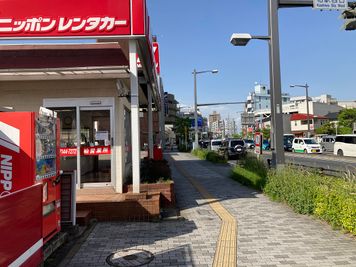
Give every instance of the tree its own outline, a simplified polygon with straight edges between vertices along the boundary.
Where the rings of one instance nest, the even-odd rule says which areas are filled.
[[[267,126],[266,128],[262,128],[262,130],[260,129],[256,130],[256,132],[261,132],[263,135],[263,139],[265,139],[269,140],[270,138],[270,127]]]
[[[232,138],[237,138],[241,139],[242,137],[242,135],[240,134],[235,134],[237,133],[233,134],[232,133]]]
[[[174,126],[175,131],[178,136],[179,136],[180,140],[179,144],[180,144],[184,143],[185,145],[186,150],[187,148],[187,140],[189,131],[191,124],[189,117],[176,117],[176,120]]]
[[[320,127],[316,129],[316,133],[319,134],[325,134],[332,135],[336,134],[336,130],[335,125],[334,123],[329,122],[325,124],[324,124]]]
[[[356,108],[352,108],[354,109],[344,109],[339,113],[338,118],[339,123],[338,124],[338,133],[343,134],[347,134],[352,133],[353,127],[353,123],[355,123],[356,121]]]

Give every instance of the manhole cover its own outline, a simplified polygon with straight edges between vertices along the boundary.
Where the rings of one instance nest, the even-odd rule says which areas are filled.
[[[141,266],[149,263],[154,259],[154,255],[150,252],[142,249],[127,249],[123,250],[120,250],[110,254],[106,259],[106,262],[111,266],[119,267],[128,266]]]

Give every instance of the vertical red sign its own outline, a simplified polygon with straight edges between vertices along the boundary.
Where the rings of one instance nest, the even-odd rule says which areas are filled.
[[[159,48],[159,44],[157,42],[153,42],[154,57],[155,59],[156,69],[158,76],[160,73],[160,63]]]

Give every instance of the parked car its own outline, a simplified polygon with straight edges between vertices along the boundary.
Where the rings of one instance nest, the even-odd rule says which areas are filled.
[[[287,138],[284,138],[284,150],[287,151],[292,151],[292,143],[294,141]]]
[[[348,135],[337,135],[335,139],[334,150],[334,155],[343,156],[349,156],[356,157],[356,134],[350,134]]]
[[[223,156],[227,159],[236,158],[244,156],[246,154],[246,150],[244,140],[240,139],[235,139],[229,138],[231,139],[225,139],[222,141],[222,145],[220,147],[218,151],[219,154]]]
[[[199,143],[200,148],[204,149],[208,149],[209,148],[210,142],[209,140],[200,140]]]
[[[212,139],[210,145],[211,150],[216,151],[218,151],[219,148],[222,144],[222,140],[220,139]]]
[[[292,152],[307,153],[322,153],[322,149],[321,145],[317,143],[315,139],[309,138],[296,138],[293,140],[292,151]]]
[[[323,152],[330,151],[328,152],[333,152],[334,150],[335,136],[326,135],[326,136],[321,137],[319,143],[321,145]]]
[[[246,148],[249,149],[254,149],[255,145],[254,141],[249,139],[244,139],[245,145]]]
[[[283,139],[284,137],[284,150],[287,151],[292,151],[292,145],[294,137],[295,137],[294,134],[284,134]]]
[[[266,139],[264,139],[262,143],[262,150],[270,150],[270,142]]]

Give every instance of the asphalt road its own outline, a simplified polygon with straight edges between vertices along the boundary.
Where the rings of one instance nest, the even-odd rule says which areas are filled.
[[[304,154],[288,152],[285,152],[285,156],[286,162],[291,164],[314,168],[321,170],[323,170],[325,174],[329,174],[337,176],[340,176],[340,172],[342,174],[349,171],[355,174],[356,172],[356,157],[340,157],[336,156],[331,153],[319,154]],[[266,160],[271,159],[271,155],[272,155],[271,151],[263,151],[262,157]],[[248,151],[252,153],[254,151]]]

